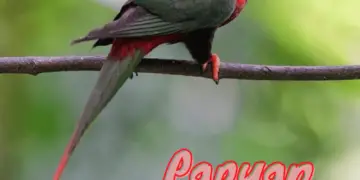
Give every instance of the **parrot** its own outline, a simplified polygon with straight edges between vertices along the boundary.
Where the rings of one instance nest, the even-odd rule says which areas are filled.
[[[236,18],[247,4],[247,0],[128,0],[123,5],[119,12],[112,21],[98,28],[91,30],[84,36],[72,41],[71,45],[89,41],[96,41],[92,47],[105,46],[111,45],[110,50],[100,70],[98,79],[91,93],[68,144],[67,145],[54,174],[53,180],[59,180],[70,158],[85,132],[117,92],[129,78],[132,78],[134,73],[137,74],[136,68],[144,57],[159,45],[166,44],[184,43],[191,56],[199,66],[199,71],[203,74],[208,68],[208,64],[211,64],[212,78],[218,85],[219,81],[220,59],[217,54],[212,53],[212,46],[215,32],[218,28],[227,24]]]

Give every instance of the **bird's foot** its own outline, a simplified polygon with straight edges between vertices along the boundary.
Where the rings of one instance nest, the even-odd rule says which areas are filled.
[[[134,78],[134,75],[138,76],[138,72],[136,71],[134,71],[130,76],[129,78],[132,79]]]
[[[203,63],[201,68],[202,72],[205,72],[207,69],[209,63],[213,64],[212,65],[212,79],[216,82],[214,83],[219,84],[219,76],[220,66],[220,62],[221,62],[219,57],[217,56],[219,55],[213,54],[212,54],[211,58],[206,62],[204,64]]]

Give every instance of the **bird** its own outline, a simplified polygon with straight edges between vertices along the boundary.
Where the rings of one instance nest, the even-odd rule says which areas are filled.
[[[59,180],[70,158],[85,132],[88,128],[127,80],[132,77],[143,57],[162,44],[168,44],[183,43],[190,53],[192,58],[199,64],[199,71],[203,73],[208,69],[208,64],[212,64],[212,78],[218,85],[219,79],[220,59],[216,53],[212,53],[212,46],[215,32],[219,28],[231,22],[237,17],[247,4],[247,0],[140,0],[128,0],[123,5],[119,12],[112,21],[100,27],[89,31],[85,36],[76,39],[71,42],[72,45],[89,41],[96,41],[92,47],[105,46],[111,45],[110,51],[107,56],[100,70],[98,79],[91,93],[68,144],[67,145],[53,176],[53,180]]]

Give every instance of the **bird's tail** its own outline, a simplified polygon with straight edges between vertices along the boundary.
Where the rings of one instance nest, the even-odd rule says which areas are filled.
[[[84,133],[89,126],[95,119],[116,93],[118,90],[132,74],[135,68],[140,62],[144,55],[143,51],[139,49],[135,49],[131,54],[120,60],[110,58],[113,56],[109,56],[108,60],[105,61],[103,65],[97,82],[92,92],[80,118],[78,122],[75,130],[62,156],[59,164],[54,175],[53,180],[59,180],[61,175],[67,164],[71,155],[79,142]]]

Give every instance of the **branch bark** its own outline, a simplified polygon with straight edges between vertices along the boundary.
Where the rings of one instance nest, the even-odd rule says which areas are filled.
[[[235,79],[258,80],[300,80],[304,81],[321,80],[345,80],[360,79],[360,65],[338,66],[277,66],[257,65],[222,62],[220,72],[220,78]],[[100,70],[102,63],[106,58],[102,56],[66,56],[62,57],[0,57],[0,73],[5,73],[28,74],[35,75],[42,73],[65,71],[95,71]],[[189,76],[211,78],[211,74],[209,70],[201,76],[200,72],[200,67],[192,61],[182,60],[158,59],[144,59],[139,66],[137,70],[138,72]]]

